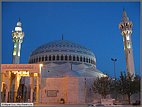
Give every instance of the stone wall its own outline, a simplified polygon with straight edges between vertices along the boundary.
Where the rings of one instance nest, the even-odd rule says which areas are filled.
[[[60,99],[63,98],[65,102],[65,104],[80,104],[84,103],[84,92],[85,92],[82,87],[85,87],[81,84],[83,79],[78,77],[64,77],[62,78],[46,78],[46,86],[42,88],[42,103],[54,104],[58,104],[61,103]]]

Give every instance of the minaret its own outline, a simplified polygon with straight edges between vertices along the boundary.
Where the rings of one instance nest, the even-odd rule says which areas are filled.
[[[15,64],[19,64],[20,55],[21,43],[23,42],[24,32],[22,32],[21,24],[20,19],[20,17],[18,23],[17,21],[17,26],[15,27],[15,31],[12,31],[13,40],[14,44],[13,55],[12,63]]]
[[[122,17],[121,21],[119,25],[119,27],[121,31],[121,33],[123,36],[124,47],[125,53],[126,64],[127,74],[128,76],[128,73],[134,76],[132,77],[135,77],[135,71],[134,64],[133,55],[132,40],[131,42],[132,27],[133,25],[131,21],[129,21],[129,18],[128,18],[126,13],[124,9],[123,10]]]

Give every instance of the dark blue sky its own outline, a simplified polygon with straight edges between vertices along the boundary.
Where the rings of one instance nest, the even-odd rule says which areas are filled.
[[[136,74],[140,75],[140,2],[2,2],[2,64],[12,64],[12,54],[13,48],[12,35],[12,31],[15,27],[19,17],[21,18],[22,26],[25,35],[23,41],[22,45],[20,63],[27,63],[30,55],[33,50],[39,46],[54,40],[60,40],[63,32],[64,40],[70,40],[74,42],[78,43],[92,50],[95,55],[96,59],[96,65],[98,69],[107,74],[111,77],[114,77],[114,65],[110,58],[117,58],[118,60],[116,63],[116,73],[118,78],[121,72],[126,71],[125,52],[124,53],[123,37],[118,26],[121,21],[122,13],[124,8],[129,18],[133,23],[133,32],[131,36],[132,40],[134,58],[135,70]]]

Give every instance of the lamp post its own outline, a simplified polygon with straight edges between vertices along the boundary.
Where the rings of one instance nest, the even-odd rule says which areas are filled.
[[[115,62],[118,60],[116,59],[111,58],[111,59],[114,63],[114,74],[116,80],[116,78],[115,67]]]

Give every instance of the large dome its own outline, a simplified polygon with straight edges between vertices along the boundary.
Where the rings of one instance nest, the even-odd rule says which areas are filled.
[[[65,40],[57,40],[50,42],[37,48],[33,50],[31,54],[29,59],[29,63],[44,63],[44,64],[52,62],[74,62],[85,63],[91,65],[96,66],[96,60],[95,56],[91,51],[91,50],[79,44],[75,43],[71,41]]]

